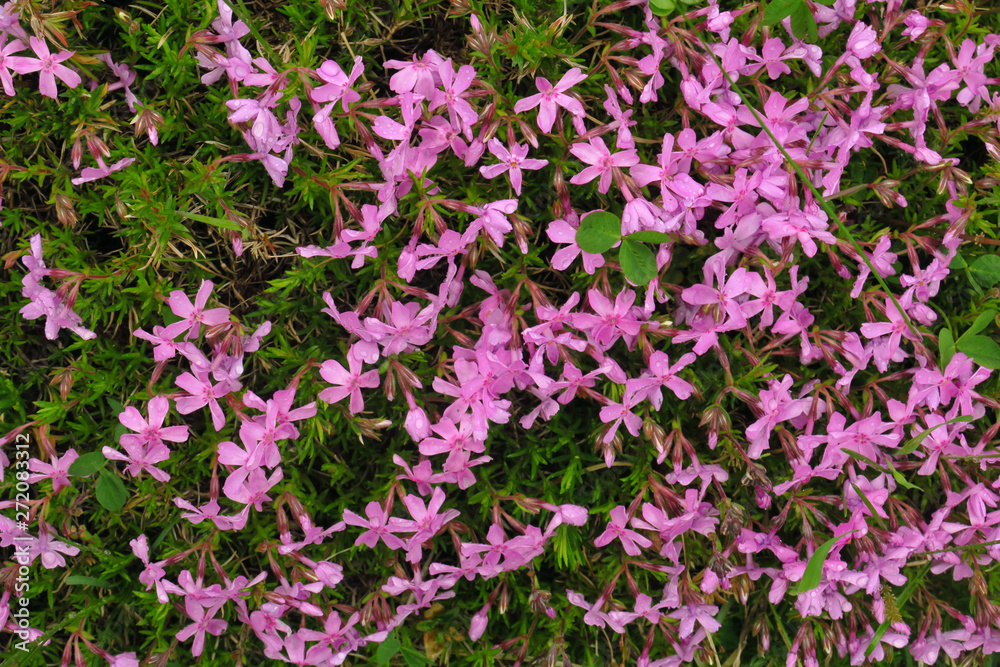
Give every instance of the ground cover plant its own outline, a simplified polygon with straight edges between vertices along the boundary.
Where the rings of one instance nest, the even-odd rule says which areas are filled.
[[[997,314],[1000,297],[1000,90],[994,53],[1000,42],[997,12],[967,3],[633,0],[614,2],[495,0],[120,2],[11,0],[0,6],[0,309],[0,630],[3,665],[643,665],[996,664],[1000,648],[1000,481]]]

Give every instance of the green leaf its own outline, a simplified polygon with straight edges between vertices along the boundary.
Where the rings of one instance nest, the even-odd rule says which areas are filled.
[[[905,477],[897,470],[893,466],[888,460],[887,463],[887,467],[889,471],[893,476],[897,484],[909,489],[920,491],[921,488],[907,481]]]
[[[791,13],[791,27],[793,35],[798,38],[804,40],[807,35],[814,44],[818,39],[818,28],[812,12],[804,2],[799,2],[793,9]]]
[[[88,476],[103,468],[107,460],[101,452],[90,452],[80,456],[68,467],[68,474],[74,476]]]
[[[401,644],[397,637],[395,632],[389,634],[383,642],[379,646],[376,652],[376,658],[377,664],[381,666],[388,665],[392,658],[399,653]]]
[[[667,16],[673,13],[676,8],[676,4],[675,0],[650,0],[650,9],[653,14],[659,16]]]
[[[947,367],[955,353],[955,349],[954,336],[950,329],[945,328],[940,331],[939,337],[940,365],[942,369]]]
[[[763,15],[763,21],[764,25],[771,26],[776,25],[785,18],[791,15],[795,8],[801,4],[801,0],[776,0],[768,4]]]
[[[623,273],[628,280],[636,285],[645,285],[657,277],[657,268],[655,256],[648,247],[630,239],[626,238],[622,242],[619,254],[619,259]]]
[[[649,230],[645,230],[629,234],[626,238],[633,241],[652,243],[664,243],[676,241],[676,235]]]
[[[576,234],[576,242],[583,251],[595,254],[600,254],[612,248],[621,238],[621,219],[611,213],[600,211],[588,215],[582,220]]]
[[[906,480],[899,471],[897,471],[887,459],[885,467],[881,466],[865,456],[853,450],[843,449],[843,452],[853,458],[864,462],[880,472],[892,475],[898,484],[907,488],[914,489],[920,489]]]
[[[401,647],[400,652],[408,667],[422,667],[433,664],[425,655],[412,648],[406,647]]]
[[[978,364],[987,368],[994,369],[1000,369],[1000,346],[996,341],[986,336],[977,335],[966,338],[964,335],[957,343],[958,350],[970,357]]]
[[[853,482],[851,484],[854,490],[865,504],[871,513],[871,517],[882,524],[882,521],[873,505],[862,490]]]
[[[956,253],[955,257],[952,260],[949,265],[949,270],[960,270],[968,267],[967,263],[963,256],[959,253]]]
[[[835,546],[836,542],[844,536],[853,532],[857,532],[856,529],[830,539],[818,548],[809,559],[805,571],[796,591],[796,594],[801,594],[815,588],[821,583],[823,567],[831,549]]]
[[[976,259],[969,267],[970,272],[983,287],[990,287],[1000,281],[1000,256],[996,255],[985,255]]]
[[[989,309],[979,315],[972,325],[970,327],[959,339],[960,341],[968,336],[972,336],[978,334],[993,322],[996,316],[996,311]]]
[[[79,575],[70,575],[64,582],[68,585],[77,585],[92,586],[104,588],[112,588],[113,584],[105,580],[87,576]]]
[[[101,469],[98,478],[96,485],[96,496],[99,503],[106,509],[112,512],[118,512],[123,508],[129,496],[120,478],[106,469]]]
[[[916,450],[916,449],[931,432],[940,427],[950,424],[960,422],[970,422],[974,420],[974,417],[970,415],[964,415],[933,426],[924,430],[906,442],[903,447],[896,451],[893,455],[900,456],[904,456],[909,454]]]

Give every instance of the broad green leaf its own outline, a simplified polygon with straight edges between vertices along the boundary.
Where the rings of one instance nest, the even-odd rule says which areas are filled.
[[[108,397],[108,404],[112,409],[115,415],[117,415],[124,412],[125,408],[120,402],[113,398]]]
[[[976,335],[977,336],[964,337],[960,338],[956,345],[959,351],[965,354],[978,364],[984,367],[992,369],[1000,369],[1000,346],[993,339],[986,336]]]
[[[793,35],[798,38],[804,40],[807,35],[814,44],[818,39],[818,28],[812,12],[805,3],[800,1],[793,9],[791,13],[791,27]]]
[[[645,285],[657,277],[657,268],[655,256],[647,246],[629,239],[623,239],[620,249],[619,259],[623,273],[628,280],[636,285]]]
[[[120,478],[106,469],[102,469],[99,474],[96,486],[96,496],[99,503],[106,509],[113,512],[118,512],[123,508],[128,498],[128,493],[123,484]]]
[[[676,8],[676,4],[675,0],[650,0],[650,9],[653,14],[659,16],[667,16],[673,13]]]
[[[88,476],[103,468],[107,460],[101,452],[90,452],[80,456],[69,466],[68,471],[69,475],[76,476]]]
[[[399,653],[401,644],[394,631],[380,644],[376,652],[376,661],[380,666],[388,665],[392,658]]]
[[[112,588],[113,584],[105,580],[87,576],[79,575],[72,575],[66,578],[65,583],[68,585],[77,585],[92,586],[104,588]]]
[[[400,652],[408,667],[423,667],[434,663],[425,656],[425,655],[410,647],[401,647]]]
[[[956,253],[955,257],[952,260],[949,265],[949,270],[960,270],[968,267],[967,263],[963,256],[959,253]]]
[[[916,450],[916,449],[931,432],[940,427],[959,422],[970,422],[974,420],[974,417],[970,415],[964,415],[941,423],[926,429],[915,436],[906,442],[903,447],[896,451],[893,455],[900,456],[904,456],[909,454]]]
[[[989,309],[979,315],[970,328],[958,339],[961,340],[968,336],[972,336],[978,334],[992,323],[996,316],[996,311]]]
[[[950,329],[944,327],[939,334],[939,340],[940,364],[942,369],[947,367],[956,352],[955,347],[954,336]]]
[[[576,242],[583,251],[595,254],[600,254],[612,248],[621,238],[621,219],[611,213],[605,212],[596,212],[588,215],[582,220],[576,234]]]
[[[633,241],[652,243],[666,243],[676,241],[675,235],[666,233],[649,230],[645,230],[629,234],[626,238]]]
[[[801,594],[815,588],[821,583],[823,567],[831,549],[835,546],[836,542],[846,535],[857,531],[856,529],[830,539],[818,548],[809,559],[805,571],[796,591],[796,594]]]
[[[763,21],[764,25],[771,26],[775,25],[787,17],[790,16],[796,7],[801,4],[801,0],[776,0],[768,3],[763,15]]]
[[[976,259],[969,267],[969,271],[976,279],[978,283],[984,287],[990,287],[1000,281],[1000,256],[996,255],[985,255]]]

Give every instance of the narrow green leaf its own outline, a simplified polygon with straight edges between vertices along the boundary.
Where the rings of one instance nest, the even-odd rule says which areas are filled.
[[[984,287],[990,287],[1000,281],[1000,255],[985,255],[976,259],[969,267],[969,271],[976,279],[978,283]]]
[[[676,235],[649,230],[645,230],[629,234],[626,238],[634,241],[650,243],[666,243],[676,241]]]
[[[897,483],[905,488],[920,491],[921,488],[907,481],[905,477],[897,470],[893,466],[888,460],[887,462],[887,467]]]
[[[871,517],[881,525],[883,521],[876,511],[874,507],[866,495],[853,481],[851,484],[855,491],[868,508],[871,513]]]
[[[104,588],[112,588],[113,584],[105,580],[87,576],[79,575],[72,575],[66,578],[65,583],[68,585],[77,585],[92,586]]]
[[[991,324],[995,319],[996,315],[996,311],[989,309],[979,315],[972,325],[970,327],[959,339],[960,340],[968,336],[972,336],[978,334]]]
[[[974,417],[970,415],[964,415],[933,426],[924,430],[906,442],[903,447],[896,451],[893,455],[900,456],[905,456],[913,452],[931,432],[940,427],[950,424],[960,422],[970,422],[974,420]]]
[[[629,239],[623,239],[620,249],[619,259],[623,273],[628,280],[636,285],[645,285],[657,277],[657,268],[655,256],[647,246]]]
[[[955,353],[955,347],[954,336],[950,329],[945,328],[940,331],[939,339],[940,365],[942,369],[946,368],[952,359]]]
[[[123,484],[120,478],[106,469],[102,469],[99,474],[96,486],[96,496],[99,503],[106,509],[113,512],[118,512],[123,508],[128,498],[128,493]]]
[[[226,219],[222,219],[185,211],[177,210],[176,214],[193,220],[217,227],[234,231],[243,231],[240,226]]]
[[[965,354],[978,364],[984,367],[992,369],[1000,369],[1000,346],[993,339],[986,336],[978,335],[966,338],[964,335],[956,344],[958,350]]]
[[[809,559],[805,571],[796,591],[796,594],[801,594],[815,588],[821,583],[823,567],[831,549],[835,546],[836,542],[846,535],[857,531],[856,529],[830,539],[818,548]]]
[[[892,475],[898,484],[907,488],[918,489],[918,487],[908,482],[887,460],[887,466],[882,466],[876,463],[867,457],[855,451],[846,449],[842,449],[843,452],[853,458],[861,461],[871,466],[878,471],[883,473]]]
[[[88,476],[101,469],[106,464],[107,460],[102,453],[98,451],[84,454],[78,457],[68,468],[68,474],[74,476]]]
[[[763,15],[763,21],[764,25],[771,26],[776,25],[785,18],[791,15],[796,6],[800,5],[802,0],[776,0],[768,4]]]
[[[616,215],[602,211],[588,214],[581,222],[576,234],[576,242],[582,250],[589,253],[600,254],[612,248],[621,238],[621,220]]]

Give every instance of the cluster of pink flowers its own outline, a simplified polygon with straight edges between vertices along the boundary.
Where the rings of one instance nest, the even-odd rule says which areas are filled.
[[[61,294],[63,290],[53,291],[41,285],[41,279],[58,274],[61,277],[82,277],[77,274],[59,269],[50,269],[46,267],[42,255],[42,237],[36,234],[30,239],[30,253],[21,260],[29,271],[22,279],[22,295],[30,301],[19,311],[23,317],[30,321],[45,316],[45,335],[47,339],[54,340],[61,329],[68,329],[85,340],[95,338],[96,334],[82,326],[82,319],[72,308],[75,301],[76,289],[69,296]],[[77,289],[79,284],[78,279],[74,285]]]
[[[645,620],[649,638],[637,664],[666,667],[690,661],[720,626],[713,596],[724,590],[746,596],[747,581],[770,580],[769,603],[782,602],[823,540],[813,535],[784,541],[777,531],[794,508],[821,533],[841,537],[822,566],[821,583],[794,598],[803,623],[790,644],[789,663],[819,664],[810,618],[850,619],[830,644],[842,658],[861,665],[877,624],[887,619],[885,589],[906,583],[905,565],[928,557],[932,574],[972,580],[1000,557],[1000,487],[987,446],[996,429],[974,438],[975,422],[998,404],[975,390],[990,374],[960,352],[942,370],[919,329],[937,323],[931,301],[948,275],[968,217],[956,203],[966,190],[957,159],[946,160],[927,145],[927,123],[951,97],[972,112],[999,97],[983,70],[1000,38],[966,39],[952,58],[924,74],[924,53],[910,64],[888,61],[907,83],[883,87],[870,62],[880,49],[877,33],[903,27],[911,40],[931,28],[927,19],[888,1],[880,30],[852,17],[854,2],[816,9],[822,36],[850,23],[847,52],[824,70],[821,48],[793,37],[788,21],[757,49],[728,34],[734,17],[713,3],[688,15],[705,29],[678,39],[678,28],[653,16],[645,2],[629,2],[644,12],[644,30],[609,24],[645,78],[637,101],[608,60],[614,86],[604,86],[605,124],[592,125],[584,101],[572,90],[589,76],[573,67],[554,85],[538,77],[536,93],[514,103],[515,114],[533,111],[541,135],[573,133],[568,152],[580,162],[553,166],[528,154],[545,140],[520,116],[500,116],[476,70],[430,51],[409,61],[387,61],[393,98],[362,101],[361,57],[347,71],[331,60],[304,74],[322,83],[308,91],[313,127],[331,151],[341,145],[336,121],[347,118],[376,165],[382,178],[353,185],[374,201],[357,203],[338,193],[350,219],[338,219],[331,244],[299,247],[302,258],[350,259],[355,270],[380,255],[374,242],[387,220],[402,225],[398,202],[412,193],[434,198],[435,233],[416,221],[394,268],[351,310],[324,293],[325,313],[350,336],[345,357],[322,362],[320,401],[339,405],[369,435],[391,423],[362,417],[366,392],[384,382],[388,399],[406,401],[405,428],[421,458],[394,457],[401,471],[389,495],[322,528],[287,491],[276,498],[281,554],[307,575],[290,583],[275,564],[266,603],[251,611],[244,591],[263,584],[268,573],[230,578],[207,544],[153,563],[145,535],[131,545],[146,567],[140,580],[165,604],[178,595],[191,622],[177,637],[200,656],[207,636],[227,631],[226,607],[261,640],[268,658],[300,665],[340,665],[359,647],[382,641],[408,617],[454,595],[460,579],[488,581],[531,564],[563,524],[585,527],[589,510],[522,497],[500,499],[482,542],[464,541],[450,528],[460,513],[445,504],[477,483],[475,468],[487,462],[490,430],[547,421],[575,399],[600,404],[597,443],[610,468],[631,437],[646,436],[670,471],[614,510],[594,546],[621,549],[629,557],[595,602],[566,590],[587,624],[623,633]],[[194,300],[175,290],[167,302],[180,322],[134,334],[154,344],[155,379],[179,356],[188,365],[173,381],[183,392],[150,399],[147,419],[133,406],[122,413],[124,454],[106,447],[105,455],[165,482],[170,443],[187,439],[187,426],[163,427],[171,401],[182,416],[207,408],[216,432],[238,418],[240,442],[219,442],[207,505],[174,500],[193,525],[210,520],[219,531],[240,531],[282,479],[282,443],[300,437],[294,423],[316,415],[315,401],[295,407],[297,383],[265,400],[242,387],[243,355],[257,351],[271,323],[246,336],[225,308],[207,308],[213,285],[205,281]],[[785,149],[825,197],[836,195],[851,158],[877,140],[938,171],[950,203],[923,227],[939,227],[939,238],[883,234],[859,255],[817,198],[787,167]],[[234,96],[249,87],[262,92],[226,103],[252,152],[232,159],[259,160],[279,187],[288,175],[302,102],[293,96],[281,123],[277,112],[288,77],[239,44],[249,29],[219,0],[220,16],[196,44],[205,84],[227,76]],[[575,193],[596,179],[598,192],[622,203],[622,233],[661,232],[678,240],[656,244],[656,270],[664,276],[679,246],[712,247],[698,281],[670,293],[659,279],[613,291],[603,257],[581,251],[574,232],[591,211],[574,209]],[[553,304],[541,286],[524,276],[512,291],[469,264],[468,255],[511,241],[526,254],[532,226],[518,212],[523,170],[552,172],[558,209],[545,231],[558,248],[552,266],[601,274],[587,290]],[[689,367],[710,355],[730,374],[724,338],[744,332],[749,356],[777,349],[838,379],[823,383],[783,371],[762,379],[754,394],[729,383],[713,391],[697,447],[676,426],[668,433],[654,418],[665,402],[702,398]],[[967,651],[1000,652],[1000,606],[984,603],[970,616],[937,599],[916,629],[898,621],[874,643],[873,661],[904,645],[923,664]],[[410,570],[388,578],[365,608],[346,615],[316,602],[344,578],[340,564],[307,556],[332,533],[359,529],[355,545],[402,552]],[[818,330],[806,301],[810,285],[794,259],[827,254],[854,298],[864,294],[878,315],[856,331]],[[678,71],[687,109],[719,127],[699,137],[686,116],[680,129],[650,138],[660,152],[643,151],[632,132],[634,112],[660,96],[666,68]],[[445,197],[434,179],[436,164],[452,157],[489,180],[506,172],[515,198],[471,203]],[[443,311],[456,309],[468,292],[475,296],[462,315],[475,335],[464,332],[428,388],[406,364],[406,355],[436,342]],[[711,458],[722,437],[739,453],[762,520],[751,521],[726,493],[730,473]],[[894,494],[909,472],[948,479],[945,503],[926,518]],[[811,98],[771,89],[796,60],[823,80]],[[735,433],[718,400],[729,392],[746,404],[756,420]],[[718,545],[709,564],[685,563],[682,541],[699,535]],[[859,380],[890,372],[910,385],[904,401],[889,397],[878,383]],[[456,548],[455,562],[428,561],[426,546],[447,532]],[[523,524],[502,509],[503,501],[550,514],[540,525]],[[623,573],[636,600],[631,610],[606,608]],[[53,324],[93,337],[71,318],[32,304],[26,316],[47,314]],[[471,639],[483,636],[500,586],[470,622]],[[750,77],[767,91],[759,109],[732,86]],[[654,571],[665,582],[655,590],[638,590],[630,569]],[[765,465],[779,448],[793,475],[779,483]],[[873,271],[882,279],[897,275],[903,290],[893,296],[868,285]],[[26,289],[47,273],[33,239]],[[70,453],[37,470],[61,486]],[[167,580],[167,570],[197,551],[198,567]],[[821,481],[837,494],[803,499],[800,489]],[[674,655],[649,656],[657,632],[675,648]],[[438,414],[421,403],[430,390],[449,404]],[[516,396],[530,396],[533,409],[514,421]],[[43,564],[62,562],[46,532]],[[414,286],[418,273],[437,284],[436,293]],[[923,437],[912,453],[898,454],[906,439]],[[887,190],[885,201],[906,207],[905,198]],[[482,41],[490,38],[477,17],[472,30]],[[220,583],[205,584],[208,558]],[[553,617],[543,601],[532,610]],[[623,387],[611,396],[598,385]],[[402,598],[393,611],[385,595]],[[497,163],[480,165],[488,150]],[[506,124],[506,143],[494,136]]]

